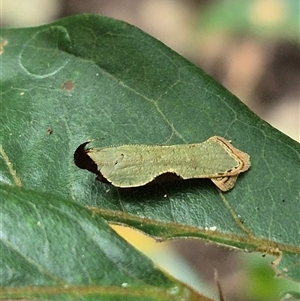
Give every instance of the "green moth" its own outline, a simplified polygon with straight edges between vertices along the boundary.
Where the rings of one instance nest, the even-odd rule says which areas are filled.
[[[85,147],[90,141],[81,144],[74,153],[74,162],[80,168],[86,169],[96,174],[98,180],[109,183],[117,187],[126,188],[142,186],[152,182],[159,182],[160,176],[175,175],[180,179],[209,178],[221,191],[227,191],[233,187],[239,174],[248,170],[251,164],[249,155],[233,147],[231,143],[222,137],[214,136],[201,143],[165,146],[135,145],[124,145],[112,147],[96,148],[89,149]]]

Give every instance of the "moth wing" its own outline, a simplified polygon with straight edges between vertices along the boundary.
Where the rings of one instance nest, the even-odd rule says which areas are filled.
[[[153,180],[156,176],[156,174],[148,170],[146,170],[145,166],[140,166],[132,164],[124,163],[123,162],[113,165],[105,165],[100,171],[103,176],[114,186],[124,188],[137,187],[145,185]]]
[[[97,158],[95,157],[93,158],[98,165],[98,169],[102,176],[113,185],[117,187],[126,188],[142,186],[152,181],[156,176],[155,168],[145,159],[145,152],[143,155],[143,148],[140,146],[127,146],[122,146],[111,148],[104,148],[97,152]]]

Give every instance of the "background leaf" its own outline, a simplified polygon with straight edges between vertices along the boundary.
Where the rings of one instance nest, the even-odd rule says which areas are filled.
[[[160,239],[193,236],[246,250],[264,252],[284,256],[276,262],[278,273],[299,281],[299,215],[296,209],[299,204],[299,170],[299,144],[273,128],[255,115],[233,95],[207,75],[158,41],[130,25],[104,17],[88,15],[82,15],[64,19],[51,24],[35,28],[2,30],[1,83],[1,161],[0,169],[2,182],[38,193],[45,193],[56,198],[70,199],[89,208],[109,221],[130,225]],[[73,164],[73,154],[78,145],[89,139],[95,139],[93,146],[101,146],[125,144],[173,144],[201,142],[214,135],[219,135],[231,140],[234,146],[250,154],[252,166],[248,172],[240,176],[234,189],[226,193],[220,193],[209,180],[195,180],[170,183],[124,191],[93,180],[95,175],[79,169]]]

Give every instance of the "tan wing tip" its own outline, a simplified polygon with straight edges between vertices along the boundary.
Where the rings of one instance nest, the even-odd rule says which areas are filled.
[[[211,180],[220,190],[225,192],[228,191],[233,188],[237,179],[238,175],[236,175],[234,176],[223,177],[217,178],[211,178]]]
[[[239,168],[239,172],[243,172],[248,170],[249,169],[251,165],[250,158],[249,154],[246,153],[234,147],[229,141],[222,137],[218,136],[213,136],[208,139],[209,140],[215,141],[221,144],[226,148],[228,152],[232,153],[234,156],[238,158],[241,164]]]

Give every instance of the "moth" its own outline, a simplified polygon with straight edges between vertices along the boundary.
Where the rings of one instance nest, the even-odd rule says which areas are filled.
[[[79,146],[74,153],[74,162],[80,168],[89,170],[97,175],[97,179],[103,182],[109,183],[116,187],[127,188],[143,186],[149,183],[156,183],[163,175],[175,175],[178,179],[206,178],[210,179],[221,191],[227,191],[234,187],[236,181],[239,174],[248,170],[251,164],[249,155],[237,149],[226,139],[218,136],[214,136],[201,143],[173,145],[126,145],[98,148],[86,148],[87,144],[92,141],[87,141]]]

